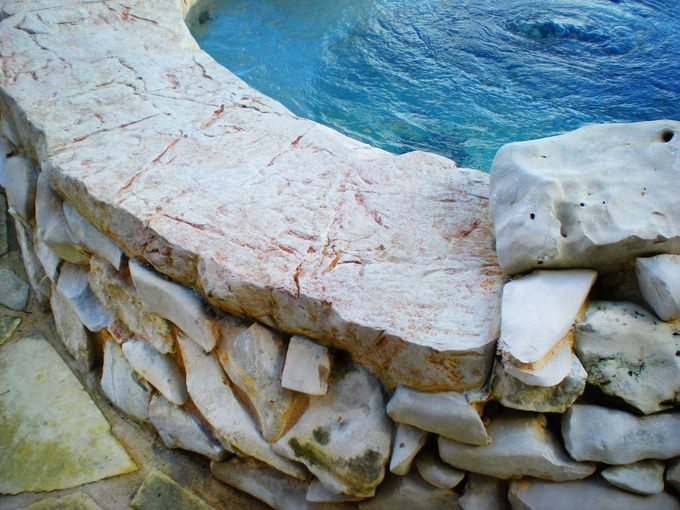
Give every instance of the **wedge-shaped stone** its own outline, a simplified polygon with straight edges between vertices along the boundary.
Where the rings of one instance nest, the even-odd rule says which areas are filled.
[[[206,503],[194,494],[181,486],[165,474],[157,470],[153,470],[146,477],[143,483],[136,493],[130,504],[131,508],[138,510],[216,510]]]
[[[45,273],[52,283],[56,283],[58,278],[59,271],[59,267],[62,261],[60,257],[43,242],[37,238],[34,241],[35,254],[41,265]]]
[[[24,310],[27,304],[29,295],[29,285],[12,271],[10,268],[0,268],[0,304],[13,310],[19,311]]]
[[[358,505],[360,510],[393,510],[397,509],[424,510],[451,508],[457,508],[458,496],[453,491],[434,487],[426,482],[416,473],[404,476],[397,476],[391,475],[378,489],[374,498],[362,501]]]
[[[57,498],[46,498],[24,507],[23,510],[102,510],[100,506],[86,494],[81,492],[64,496]]]
[[[217,461],[224,459],[227,453],[224,447],[216,440],[203,422],[200,417],[186,409],[177,406],[170,402],[160,395],[155,395],[152,399],[149,406],[149,418],[161,437],[166,447],[171,448],[178,448],[195,452]]]
[[[597,476],[583,480],[559,483],[528,479],[511,482],[508,496],[513,509],[530,510],[572,510],[576,508],[586,510],[618,509],[653,510],[676,510],[680,508],[680,503],[672,495],[665,493],[653,496],[643,496],[620,490],[607,483],[601,477]]]
[[[643,297],[661,319],[667,321],[680,318],[680,255],[660,255],[649,258],[637,258],[636,263],[636,270],[639,286]]]
[[[107,327],[111,318],[109,314],[91,290],[88,283],[88,272],[81,267],[66,262],[62,267],[56,288],[60,295],[71,304],[73,310],[83,324],[89,331],[96,332]]]
[[[372,496],[384,476],[386,463],[389,459],[392,427],[385,413],[382,388],[378,380],[365,369],[348,361],[344,367],[336,367],[336,379],[331,382],[326,396],[310,397],[309,407],[299,420],[276,444],[277,451],[288,458],[303,463],[332,492],[362,497]]]
[[[413,461],[418,453],[424,445],[427,439],[427,432],[405,424],[397,424],[396,431],[393,442],[389,469],[393,473],[399,475],[406,475],[410,470]]]
[[[680,253],[680,208],[675,191],[670,185],[680,165],[680,122],[664,120],[631,124],[607,124],[587,126],[564,135],[526,142],[507,144],[498,151],[491,170],[491,188],[490,211],[496,237],[496,247],[501,267],[512,274],[539,267],[589,267],[607,272],[633,260],[640,255],[663,253]]]
[[[564,450],[559,439],[547,427],[547,421],[544,415],[538,414],[515,413],[509,411],[494,418],[489,426],[488,431],[493,443],[483,446],[473,446],[460,443],[443,437],[439,437],[439,449],[441,458],[446,462],[460,469],[503,479],[527,476],[557,481],[575,480],[587,477],[595,471],[595,464],[574,462]]]
[[[588,383],[599,386],[605,393],[619,397],[645,414],[653,413],[670,408],[680,403],[680,357],[675,353],[680,352],[680,324],[664,323],[639,306],[625,302],[595,302],[589,306],[583,319],[576,327],[575,340],[575,349],[588,374]]]
[[[497,362],[495,368],[491,396],[505,407],[526,411],[563,413],[585,390],[587,374],[576,354],[571,354],[570,371],[566,378],[558,385],[546,387],[529,385],[506,373],[502,362]]]
[[[306,500],[311,503],[327,503],[350,502],[354,502],[362,500],[363,498],[339,494],[331,493],[319,480],[313,480],[309,485],[306,495]],[[318,504],[313,507],[319,506]]]
[[[120,270],[123,254],[121,248],[117,246],[115,242],[98,230],[74,209],[64,201],[63,206],[63,210],[69,229],[73,236],[79,243],[87,248],[93,253],[110,263],[116,270]]]
[[[285,361],[287,345],[282,335],[258,323],[254,323],[247,329],[242,331],[232,338],[223,338],[218,345],[218,357],[229,378],[238,389],[252,411],[265,440],[273,443],[279,438],[295,423],[306,407],[308,399],[305,395],[281,387],[281,378]]]
[[[92,338],[88,334],[86,329],[81,322],[70,301],[66,298],[55,288],[53,288],[50,299],[50,306],[54,320],[57,333],[62,343],[71,356],[81,364],[84,368],[93,368],[98,360],[98,355]]]
[[[670,485],[676,489],[676,491],[680,491],[680,459],[676,459],[670,462],[669,461],[666,471],[665,479]]]
[[[201,299],[191,290],[177,283],[166,280],[157,274],[131,259],[129,263],[130,273],[135,287],[139,293],[145,310],[157,314],[174,323],[207,352],[211,351],[216,345],[219,338],[219,327],[215,320],[207,315],[205,306]]]
[[[0,350],[0,441],[0,494],[15,494],[27,491],[50,491],[74,487],[101,479],[134,471],[136,467],[123,448],[111,434],[109,424],[76,378],[51,345],[41,337],[25,337],[19,341],[2,346]]]
[[[510,361],[506,359],[504,362],[504,368],[506,372],[524,384],[546,388],[554,387],[562,383],[568,376],[571,368],[573,335],[571,332],[565,338],[554,355],[547,360],[544,364],[536,368],[521,368],[516,366]]]
[[[25,270],[31,287],[36,291],[38,299],[43,302],[49,299],[51,291],[51,283],[36,255],[33,245],[33,231],[23,224],[22,222],[15,218],[15,228]]]
[[[289,341],[282,378],[282,387],[292,390],[312,395],[323,395],[327,392],[328,380],[330,373],[330,356],[327,348],[306,337],[295,335]]]
[[[504,358],[521,368],[537,368],[545,364],[562,346],[561,342],[565,339],[576,320],[580,311],[597,276],[597,272],[586,270],[564,270],[562,271],[536,271],[528,276],[508,282],[503,289],[501,316],[501,336],[499,342],[499,348]]]
[[[643,495],[650,495],[659,494],[664,491],[664,471],[665,467],[663,462],[654,460],[647,460],[631,464],[606,468],[601,473],[603,478],[616,487],[635,493]]]
[[[666,413],[640,417],[629,412],[592,405],[573,405],[562,417],[562,433],[566,447],[571,457],[577,460],[601,462],[616,465],[633,463],[645,459],[669,459],[680,455],[680,413]]]
[[[232,446],[245,454],[252,456],[291,476],[302,478],[306,475],[302,467],[276,454],[271,445],[263,439],[254,421],[243,407],[234,394],[218,361],[214,355],[208,355],[192,340],[180,333],[178,339],[186,372],[187,389],[193,401],[203,416],[213,428],[220,442],[228,447]]]
[[[102,372],[101,387],[103,391],[109,399],[116,407],[140,421],[147,421],[149,404],[152,393],[151,387],[142,379],[138,376],[128,362],[120,346],[113,341],[107,341],[104,347],[104,355]]]
[[[443,489],[451,489],[455,487],[462,481],[465,476],[465,472],[458,470],[443,462],[435,451],[429,450],[418,455],[416,462],[416,468],[421,477],[433,486]]]
[[[7,158],[5,165],[5,190],[9,206],[24,220],[28,222],[32,221],[35,216],[35,206],[37,182],[39,174],[27,157],[20,155]]]
[[[158,351],[162,353],[174,352],[174,336],[170,324],[159,315],[145,310],[142,301],[133,284],[120,273],[116,272],[110,264],[97,257],[92,257],[88,279],[92,291],[112,315],[119,318],[133,333],[146,340]]]
[[[507,495],[508,487],[506,481],[473,473],[470,473],[465,487],[465,491],[463,495],[459,500],[460,507],[464,510],[509,510],[510,506]]]
[[[436,433],[465,443],[481,445],[490,441],[477,409],[470,401],[470,395],[454,392],[428,393],[400,386],[395,391],[387,406],[387,413],[395,422],[408,424],[426,431]]]
[[[137,339],[131,339],[122,345],[123,353],[134,370],[153,386],[171,402],[177,405],[181,405],[187,402],[188,396],[184,377],[175,359],[168,355],[159,353],[145,341]]]

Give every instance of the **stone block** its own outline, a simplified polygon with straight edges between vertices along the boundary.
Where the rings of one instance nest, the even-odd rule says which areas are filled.
[[[89,331],[97,332],[107,327],[111,318],[109,314],[91,290],[88,283],[88,273],[84,268],[65,262],[60,273],[56,288],[60,295],[70,303],[73,310],[78,317],[80,321]]]
[[[664,490],[664,473],[665,467],[663,462],[654,460],[647,460],[626,465],[609,467],[601,471],[601,476],[610,483],[616,487],[634,493],[644,495],[650,495],[661,494]]]
[[[291,390],[312,395],[324,395],[327,391],[329,374],[331,369],[329,352],[326,347],[302,336],[294,335],[290,340],[286,355],[286,359],[282,376],[282,386]]]
[[[636,272],[641,293],[645,300],[662,320],[668,321],[680,318],[680,255],[660,255],[653,257],[636,259]]]

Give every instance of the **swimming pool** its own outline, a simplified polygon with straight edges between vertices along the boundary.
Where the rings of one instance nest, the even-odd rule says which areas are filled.
[[[438,0],[218,0],[191,13],[190,29],[202,48],[252,86],[283,103],[296,114],[319,121],[355,138],[397,153],[420,149],[444,155],[465,166],[488,170],[497,149],[504,143],[552,135],[590,123],[680,118],[680,3],[676,0],[505,0],[490,2]]]

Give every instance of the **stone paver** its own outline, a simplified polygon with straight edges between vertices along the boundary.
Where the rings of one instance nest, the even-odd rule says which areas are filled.
[[[129,505],[136,510],[216,510],[206,503],[201,499],[179,485],[174,480],[158,470],[154,470],[149,474]]]

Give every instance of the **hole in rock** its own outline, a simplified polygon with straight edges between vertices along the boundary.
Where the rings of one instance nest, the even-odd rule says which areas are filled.
[[[661,138],[664,143],[668,143],[672,141],[675,135],[674,131],[667,129],[668,130],[664,130],[661,134]]]

